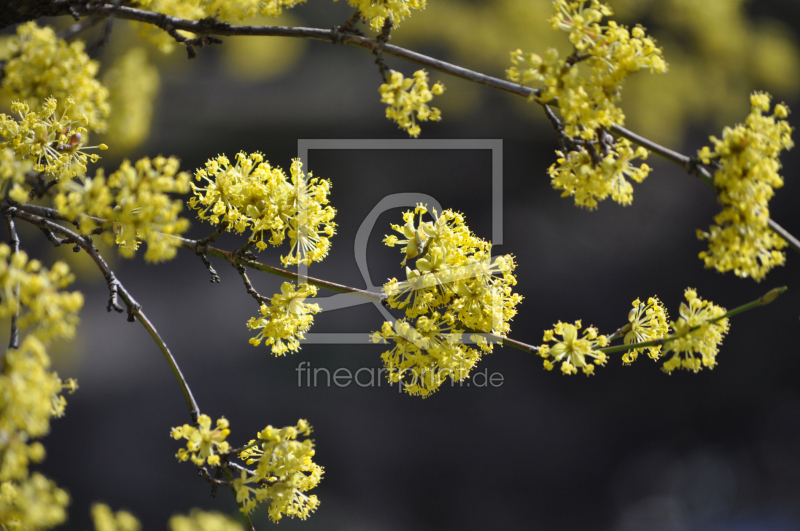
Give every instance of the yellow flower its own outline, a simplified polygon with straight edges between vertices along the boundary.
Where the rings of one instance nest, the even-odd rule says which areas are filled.
[[[114,513],[109,506],[101,503],[96,503],[92,505],[91,512],[94,525],[96,531],[141,531],[141,524],[132,514],[126,511],[119,511]]]
[[[663,338],[669,333],[669,326],[667,322],[668,316],[667,312],[660,300],[656,297],[650,297],[646,303],[641,303],[638,297],[633,303],[633,309],[629,312],[628,319],[631,324],[631,329],[624,335],[624,344],[630,344],[644,342]],[[638,348],[627,351],[622,357],[623,363],[627,365],[633,362],[646,349]],[[658,359],[661,351],[661,345],[648,347],[648,356],[652,359]]]
[[[242,506],[242,512],[249,513],[263,500],[270,500],[269,513],[271,520],[278,521],[285,515],[304,519],[320,505],[317,496],[304,493],[317,486],[324,470],[312,460],[315,453],[313,442],[309,439],[297,441],[299,435],[309,436],[312,428],[307,421],[300,419],[296,426],[290,426],[279,429],[268,426],[258,434],[258,439],[249,442],[247,449],[240,454],[241,458],[246,460],[247,464],[258,463],[255,476],[249,476],[243,472],[240,478],[234,480],[234,488],[237,493],[237,500]]]
[[[98,154],[87,155],[84,150],[93,148],[108,149],[106,145],[92,146],[84,146],[82,140],[87,133],[85,116],[78,120],[71,119],[68,112],[74,107],[75,101],[69,97],[63,104],[65,110],[58,112],[59,102],[54,98],[47,98],[38,112],[31,110],[27,104],[17,101],[12,104],[12,109],[19,117],[19,121],[5,114],[0,114],[0,148],[12,148],[17,160],[23,162],[32,161],[34,170],[45,173],[48,177],[66,181],[72,177],[81,176],[87,171],[88,161],[95,162],[100,158]]]
[[[428,76],[426,70],[419,70],[415,72],[412,78],[404,78],[402,73],[393,70],[389,71],[389,80],[380,86],[381,102],[387,104],[386,113],[387,118],[394,121],[412,137],[418,137],[422,130],[416,121],[439,121],[442,113],[436,108],[428,105],[435,95],[441,95],[444,90],[444,84],[436,83],[430,88],[428,84]]]
[[[605,347],[608,343],[607,336],[599,335],[596,328],[590,327],[584,330],[582,338],[578,332],[581,327],[581,321],[577,321],[573,324],[563,323],[559,321],[553,329],[545,331],[544,340],[556,342],[553,346],[545,344],[539,347],[538,354],[545,359],[543,364],[547,370],[552,370],[555,362],[561,362],[561,369],[564,374],[575,374],[579,368],[587,375],[593,374],[594,367],[591,363],[598,365],[604,365],[607,360],[606,354],[595,349],[599,347]],[[554,339],[555,335],[563,336],[561,341]]]
[[[426,0],[347,0],[349,4],[359,10],[363,18],[370,21],[371,26],[375,31],[380,31],[386,19],[391,19],[396,27],[403,19],[411,16],[411,10],[420,10],[425,8]]]
[[[329,206],[330,181],[313,177],[311,173],[305,174],[298,158],[292,161],[290,181],[280,168],[270,166],[258,152],[249,155],[239,152],[234,166],[223,154],[208,161],[203,169],[196,170],[196,181],[205,181],[205,188],[191,183],[193,194],[188,206],[198,211],[198,217],[216,225],[222,224],[226,230],[241,233],[251,230],[249,239],[260,250],[267,249],[268,242],[277,247],[283,242],[288,231],[292,248],[286,257],[280,257],[284,265],[303,263],[307,265],[323,260],[330,248],[330,237],[335,234],[335,209]]]
[[[244,531],[243,526],[238,522],[229,516],[221,513],[212,511],[208,512],[197,509],[192,509],[188,516],[180,515],[175,515],[170,518],[168,525],[170,531]]]
[[[637,159],[645,160],[649,154],[644,147],[633,148],[627,139],[619,138],[605,156],[594,159],[590,153],[584,149],[565,153],[557,150],[558,160],[548,170],[553,188],[562,191],[562,197],[573,196],[576,205],[585,207],[591,210],[597,207],[598,202],[611,196],[614,201],[624,206],[631,205],[633,188],[626,177],[640,184],[652,170],[648,165],[635,166],[631,163]]]
[[[381,331],[373,333],[372,339],[374,343],[392,341],[395,345],[381,356],[387,369],[387,380],[392,383],[402,383],[404,391],[413,396],[427,397],[438,389],[448,378],[455,382],[460,382],[469,377],[471,371],[480,359],[482,350],[490,350],[490,346],[478,336],[473,336],[481,350],[466,346],[462,340],[463,332],[453,325],[454,317],[450,314],[441,315],[435,311],[431,316],[420,316],[413,325],[404,319],[398,320],[393,324],[385,321]]]
[[[726,310],[698,297],[694,289],[686,288],[685,297],[688,303],[682,303],[680,307],[680,320],[671,323],[671,327],[677,338],[666,343],[665,351],[674,353],[672,357],[665,361],[662,369],[669,374],[675,369],[680,368],[697,372],[705,366],[711,369],[716,365],[716,357],[719,345],[729,329],[729,318],[720,319],[713,322],[709,322],[725,314]]]
[[[284,282],[281,288],[281,293],[274,295],[269,305],[263,304],[260,309],[261,317],[251,317],[247,324],[248,328],[255,330],[260,330],[257,336],[248,341],[257,347],[264,340],[266,345],[272,345],[272,353],[277,356],[284,355],[287,351],[296,352],[301,348],[299,341],[305,339],[304,334],[313,323],[313,315],[321,311],[320,305],[304,303],[305,298],[316,296],[317,288],[308,284],[301,284],[296,290],[292,283]]]
[[[510,80],[524,84],[534,83],[539,92],[538,101],[549,102],[557,99],[565,133],[570,138],[593,142],[599,158],[606,157],[602,131],[614,125],[623,125],[625,116],[617,104],[621,98],[622,84],[629,75],[646,68],[655,73],[666,72],[667,66],[654,40],[645,34],[644,29],[637,26],[631,30],[612,21],[601,26],[602,18],[611,15],[611,9],[597,0],[577,1],[555,0],[555,15],[551,20],[552,29],[567,31],[576,52],[567,58],[560,60],[558,51],[550,47],[543,56],[518,50],[511,52],[512,67],[506,72]],[[579,68],[578,63],[585,65],[586,69]]]
[[[381,331],[373,333],[373,342],[395,342],[395,347],[382,355],[391,382],[404,381],[406,392],[424,397],[435,391],[449,377],[456,381],[464,380],[480,358],[481,352],[492,352],[494,344],[490,338],[478,333],[470,336],[478,348],[466,347],[461,339],[464,333],[472,332],[489,333],[502,336],[510,331],[510,322],[522,297],[512,291],[517,279],[513,273],[516,265],[511,255],[491,257],[491,244],[472,234],[460,213],[448,209],[439,214],[434,209],[432,221],[422,221],[428,209],[420,203],[414,210],[403,213],[405,225],[391,225],[403,238],[391,234],[383,239],[387,246],[402,245],[405,265],[411,259],[415,260],[415,267],[406,266],[406,281],[392,279],[383,286],[389,306],[404,309],[407,319],[416,319],[415,323],[399,320],[394,324],[385,322]]]
[[[751,95],[751,111],[744,123],[723,130],[722,139],[711,137],[715,149],[703,147],[697,155],[706,165],[713,161],[719,166],[714,175],[714,183],[719,192],[719,200],[723,207],[708,232],[698,231],[698,238],[708,241],[709,248],[698,255],[708,268],[713,267],[722,272],[733,271],[739,277],[751,277],[759,281],[774,267],[785,263],[785,254],[781,251],[787,243],[769,228],[769,201],[774,194],[774,189],[783,187],[783,180],[778,172],[782,166],[778,158],[781,151],[794,147],[791,138],[792,128],[785,119],[788,115],[788,108],[781,104],[774,106],[773,115],[769,115],[771,97],[767,94],[757,92]]]
[[[187,440],[186,448],[181,448],[176,456],[181,461],[191,460],[196,466],[201,466],[207,463],[211,465],[217,465],[220,459],[218,454],[227,452],[230,448],[229,443],[224,440],[230,434],[229,423],[224,417],[217,420],[215,429],[211,430],[211,418],[203,414],[197,419],[197,427],[188,424],[178,427],[172,428],[171,435],[174,439],[178,440],[182,438]]]
[[[96,78],[99,66],[97,62],[90,59],[84,50],[85,44],[79,40],[70,43],[58,38],[51,27],[38,27],[35,22],[28,22],[17,27],[17,36],[10,41],[8,45],[11,57],[5,67],[5,75],[2,80],[2,87],[10,98],[22,100],[36,111],[43,107],[48,98],[54,98],[59,101],[58,114],[66,113],[68,118],[77,122],[87,120],[87,126],[98,132],[104,132],[110,109],[108,102],[108,91]],[[64,105],[70,97],[75,103],[68,107]]]
[[[153,110],[153,102],[158,92],[160,82],[157,68],[148,62],[147,53],[144,48],[138,47],[129,50],[115,62],[103,78],[110,91],[110,105],[113,110],[108,125],[107,138],[112,139],[116,147],[125,150],[131,149],[145,140],[149,134]]]

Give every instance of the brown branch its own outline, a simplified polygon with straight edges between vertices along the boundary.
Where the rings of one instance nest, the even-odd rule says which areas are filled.
[[[19,349],[19,328],[18,324],[19,318],[20,302],[19,298],[20,294],[20,285],[18,281],[14,289],[14,293],[16,300],[16,309],[10,320],[10,330],[9,349]],[[20,240],[16,230],[13,218],[13,213],[14,207],[6,208],[4,216],[9,236],[12,256],[20,251]]]
[[[379,38],[371,38],[351,33],[344,33],[335,29],[271,26],[236,26],[210,19],[192,21],[145,10],[124,6],[116,6],[111,3],[88,3],[64,0],[57,0],[51,3],[52,11],[49,16],[70,14],[70,8],[82,16],[96,16],[107,17],[113,14],[116,18],[136,21],[153,25],[167,32],[180,30],[190,32],[200,36],[277,36],[314,39],[350,45],[372,50],[379,45]],[[382,53],[405,59],[471,81],[507,92],[528,98],[537,95],[539,91],[514,83],[477,72],[393,45],[385,44],[382,48]]]
[[[90,236],[82,236],[61,225],[43,217],[32,214],[21,209],[7,210],[14,216],[42,229],[46,229],[55,234],[61,234],[66,242],[73,243],[91,257],[106,280],[110,289],[109,312],[112,308],[121,310],[116,301],[118,297],[122,299],[128,308],[129,321],[136,319],[143,325],[156,343],[170,366],[182,390],[190,411],[191,420],[195,424],[200,414],[200,410],[188,384],[170,350],[155,328],[144,313],[142,307],[130,294],[115,276],[93,244]]]

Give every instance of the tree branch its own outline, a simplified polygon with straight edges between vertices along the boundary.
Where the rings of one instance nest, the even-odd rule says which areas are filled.
[[[466,80],[530,99],[534,98],[540,94],[539,90],[490,76],[396,46],[383,42],[381,36],[371,38],[351,33],[346,33],[335,27],[329,30],[314,28],[271,26],[246,26],[232,25],[212,19],[193,21],[130,7],[104,3],[77,2],[73,0],[57,0],[52,3],[52,9],[58,14],[63,15],[76,13],[82,16],[95,16],[114,17],[146,23],[159,27],[174,37],[177,30],[192,32],[201,37],[190,41],[203,44],[202,38],[210,36],[277,36],[315,39],[361,47],[385,55],[399,57]],[[613,125],[611,131],[683,167],[687,171],[713,186],[713,178],[706,170],[697,164],[696,160],[651,141],[621,126]],[[800,253],[800,242],[783,229],[779,230],[777,223],[770,222],[770,227],[783,237],[796,252]],[[178,42],[187,41],[182,36]]]
[[[116,295],[122,298],[128,308],[129,320],[138,319],[148,332],[156,343],[170,366],[181,388],[190,411],[191,420],[195,424],[200,414],[200,410],[188,384],[170,350],[155,328],[144,313],[141,307],[117,279],[93,244],[90,237],[84,237],[55,222],[19,209],[11,211],[12,215],[42,229],[65,236],[65,241],[72,243],[84,250],[93,260],[109,284],[111,295],[109,306],[114,307]]]
[[[9,349],[19,349],[19,328],[18,324],[20,304],[19,298],[20,292],[20,285],[18,281],[13,291],[17,300],[16,309],[10,320],[10,330]],[[20,242],[13,219],[13,206],[5,211],[4,216],[9,236],[12,256],[20,251]]]

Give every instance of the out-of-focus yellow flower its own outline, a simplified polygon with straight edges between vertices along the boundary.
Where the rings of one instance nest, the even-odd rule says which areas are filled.
[[[135,147],[145,140],[149,134],[153,111],[153,102],[159,90],[159,76],[157,68],[148,62],[147,53],[144,48],[138,47],[130,50],[116,60],[113,67],[102,77],[110,92],[110,103],[112,111],[109,121],[107,133],[109,141],[117,148],[124,150]]]
[[[2,79],[2,88],[10,98],[25,101],[34,111],[38,111],[46,102],[48,98],[54,98],[60,103],[56,110],[59,115],[66,112],[68,117],[75,121],[86,121],[91,129],[102,132],[106,129],[106,119],[109,114],[108,91],[96,78],[99,66],[97,62],[90,59],[84,51],[84,42],[77,40],[71,43],[58,38],[51,27],[39,27],[34,21],[18,26],[16,37],[8,42],[7,46],[10,57],[5,67],[5,75]],[[72,105],[65,105],[69,97],[73,101]]]

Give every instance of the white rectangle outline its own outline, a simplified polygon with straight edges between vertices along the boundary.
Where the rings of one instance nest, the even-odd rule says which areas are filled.
[[[492,185],[492,245],[503,245],[503,154],[502,139],[298,139],[298,156],[306,173],[310,170],[309,166],[308,153],[311,149],[347,150],[490,150],[492,155],[491,171]],[[309,344],[372,344],[369,334],[362,333],[306,333],[303,342]],[[297,271],[300,276],[307,276],[307,266],[300,264]]]

